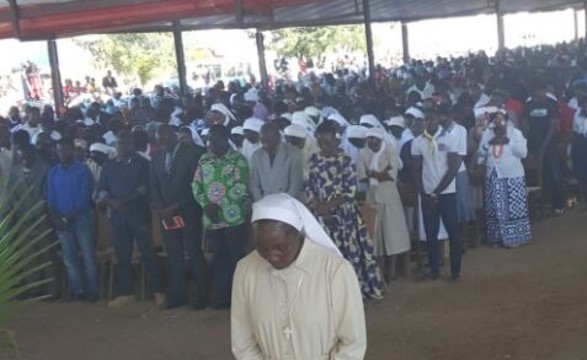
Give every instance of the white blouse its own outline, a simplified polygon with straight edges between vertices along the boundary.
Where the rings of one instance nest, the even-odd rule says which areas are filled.
[[[580,109],[575,112],[575,113],[573,121],[573,130],[576,134],[580,135],[587,136],[587,116],[584,115],[581,109]]]
[[[508,125],[507,134],[510,143],[503,145],[503,151],[500,145],[490,145],[489,143],[495,136],[493,129],[486,129],[483,134],[478,150],[480,163],[485,163],[488,176],[495,168],[498,178],[512,178],[523,177],[525,173],[521,160],[527,156],[527,141],[519,130]]]

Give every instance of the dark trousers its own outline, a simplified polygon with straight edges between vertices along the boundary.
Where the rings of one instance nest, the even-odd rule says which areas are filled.
[[[438,195],[438,199],[437,204],[431,205],[422,202],[422,212],[427,241],[427,249],[431,275],[439,275],[439,249],[438,234],[441,217],[448,234],[450,243],[450,255],[451,273],[454,277],[460,275],[461,265],[461,249],[457,210],[457,196],[455,192],[451,194]]]
[[[113,212],[110,219],[113,232],[113,243],[118,261],[115,272],[116,278],[116,287],[118,296],[125,296],[133,294],[132,277],[132,258],[134,241],[136,240],[138,248],[141,253],[143,262],[146,268],[151,292],[162,292],[161,277],[159,268],[157,264],[156,255],[152,245],[151,226],[148,214],[134,209],[123,212]]]
[[[543,160],[543,190],[546,195],[546,198],[554,209],[565,209],[565,204],[563,186],[561,165],[560,164],[558,151],[556,146],[549,146],[545,152]]]
[[[178,214],[184,219],[185,227],[182,229],[171,231],[167,231],[161,227],[162,234],[166,249],[167,255],[167,265],[169,280],[168,304],[182,304],[188,301],[188,295],[186,291],[186,260],[189,271],[195,290],[197,298],[193,299],[198,303],[205,303],[207,299],[206,266],[202,246],[202,214],[193,207],[190,207],[180,210]]]
[[[231,301],[231,296],[232,282],[237,263],[240,259],[244,257],[246,250],[246,229],[244,225],[229,227],[221,229],[208,231],[208,236],[209,246],[213,256],[212,267],[212,277],[213,285],[216,297],[216,305],[223,306],[229,306]]]

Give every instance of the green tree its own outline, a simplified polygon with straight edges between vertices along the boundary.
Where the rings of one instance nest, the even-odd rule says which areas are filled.
[[[278,30],[271,32],[271,40],[269,46],[280,55],[288,57],[304,57],[312,59],[322,60],[325,54],[329,52],[344,51],[351,51],[364,50],[366,46],[363,25],[346,25],[344,26],[327,26],[317,27],[287,28]]]
[[[139,82],[144,85],[156,76],[158,70],[167,69],[171,68],[175,63],[173,52],[173,39],[171,34],[167,33],[136,33],[132,34],[123,34],[103,35],[94,40],[89,41],[83,40],[76,41],[79,45],[90,51],[96,64],[102,68],[110,68],[123,77],[125,81],[138,78]]]

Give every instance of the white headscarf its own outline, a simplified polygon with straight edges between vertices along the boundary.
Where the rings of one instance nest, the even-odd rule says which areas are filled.
[[[244,100],[248,102],[257,102],[260,100],[257,89],[251,88],[244,94]]]
[[[351,125],[353,126],[349,126],[346,130],[346,137],[349,138],[364,139],[366,138],[366,134],[368,129],[363,126],[359,125]]]
[[[216,103],[212,105],[210,110],[219,112],[224,115],[225,119],[224,125],[227,126],[231,119],[232,120],[236,120],[236,118],[234,114],[225,105],[221,103]]]
[[[366,137],[373,137],[381,140],[381,147],[379,151],[374,154],[369,165],[369,170],[379,172],[384,171],[380,167],[381,157],[384,153],[386,149],[386,145],[385,141],[386,133],[384,129],[378,128],[372,128],[367,131]],[[377,186],[379,183],[379,181],[373,178],[369,178],[369,182],[370,186]]]
[[[314,216],[302,203],[289,195],[282,193],[280,194],[268,195],[259,201],[253,204],[252,222],[263,220],[273,220],[288,224],[304,234],[308,240],[341,257],[343,257],[339,249],[328,235]]]
[[[415,107],[410,107],[405,111],[405,115],[411,115],[415,118],[422,119],[424,119],[425,116],[423,112],[419,109]]]
[[[370,114],[366,114],[366,115],[361,116],[359,123],[361,125],[369,125],[372,127],[377,128],[381,128],[383,127],[380,121],[374,115]]]
[[[341,114],[337,113],[333,113],[328,116],[328,120],[332,120],[338,123],[341,127],[345,128],[351,125],[348,121],[348,120],[344,118]]]
[[[287,136],[298,137],[296,138],[306,139],[308,136],[306,129],[305,129],[300,125],[296,124],[292,124],[284,129],[284,135]]]
[[[244,135],[243,130],[244,130],[242,126],[237,126],[233,128],[232,127],[231,134],[234,135]]]
[[[404,117],[400,115],[400,116],[391,117],[390,119],[386,121],[386,124],[389,126],[398,126],[405,129],[406,126],[405,119]]]
[[[262,128],[265,123],[263,120],[253,117],[252,117],[248,119],[243,123],[243,130],[248,130],[260,133]]]

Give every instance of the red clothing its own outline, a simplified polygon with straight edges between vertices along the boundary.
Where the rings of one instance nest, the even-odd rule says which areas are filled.
[[[557,129],[560,134],[569,135],[573,130],[573,119],[575,114],[575,110],[567,105],[563,98],[559,102],[559,117],[557,125]]]
[[[506,111],[507,112],[511,112],[515,114],[517,118],[519,123],[518,126],[522,126],[524,119],[523,120],[524,114],[524,105],[520,102],[512,98],[510,98],[505,102],[504,107]]]

